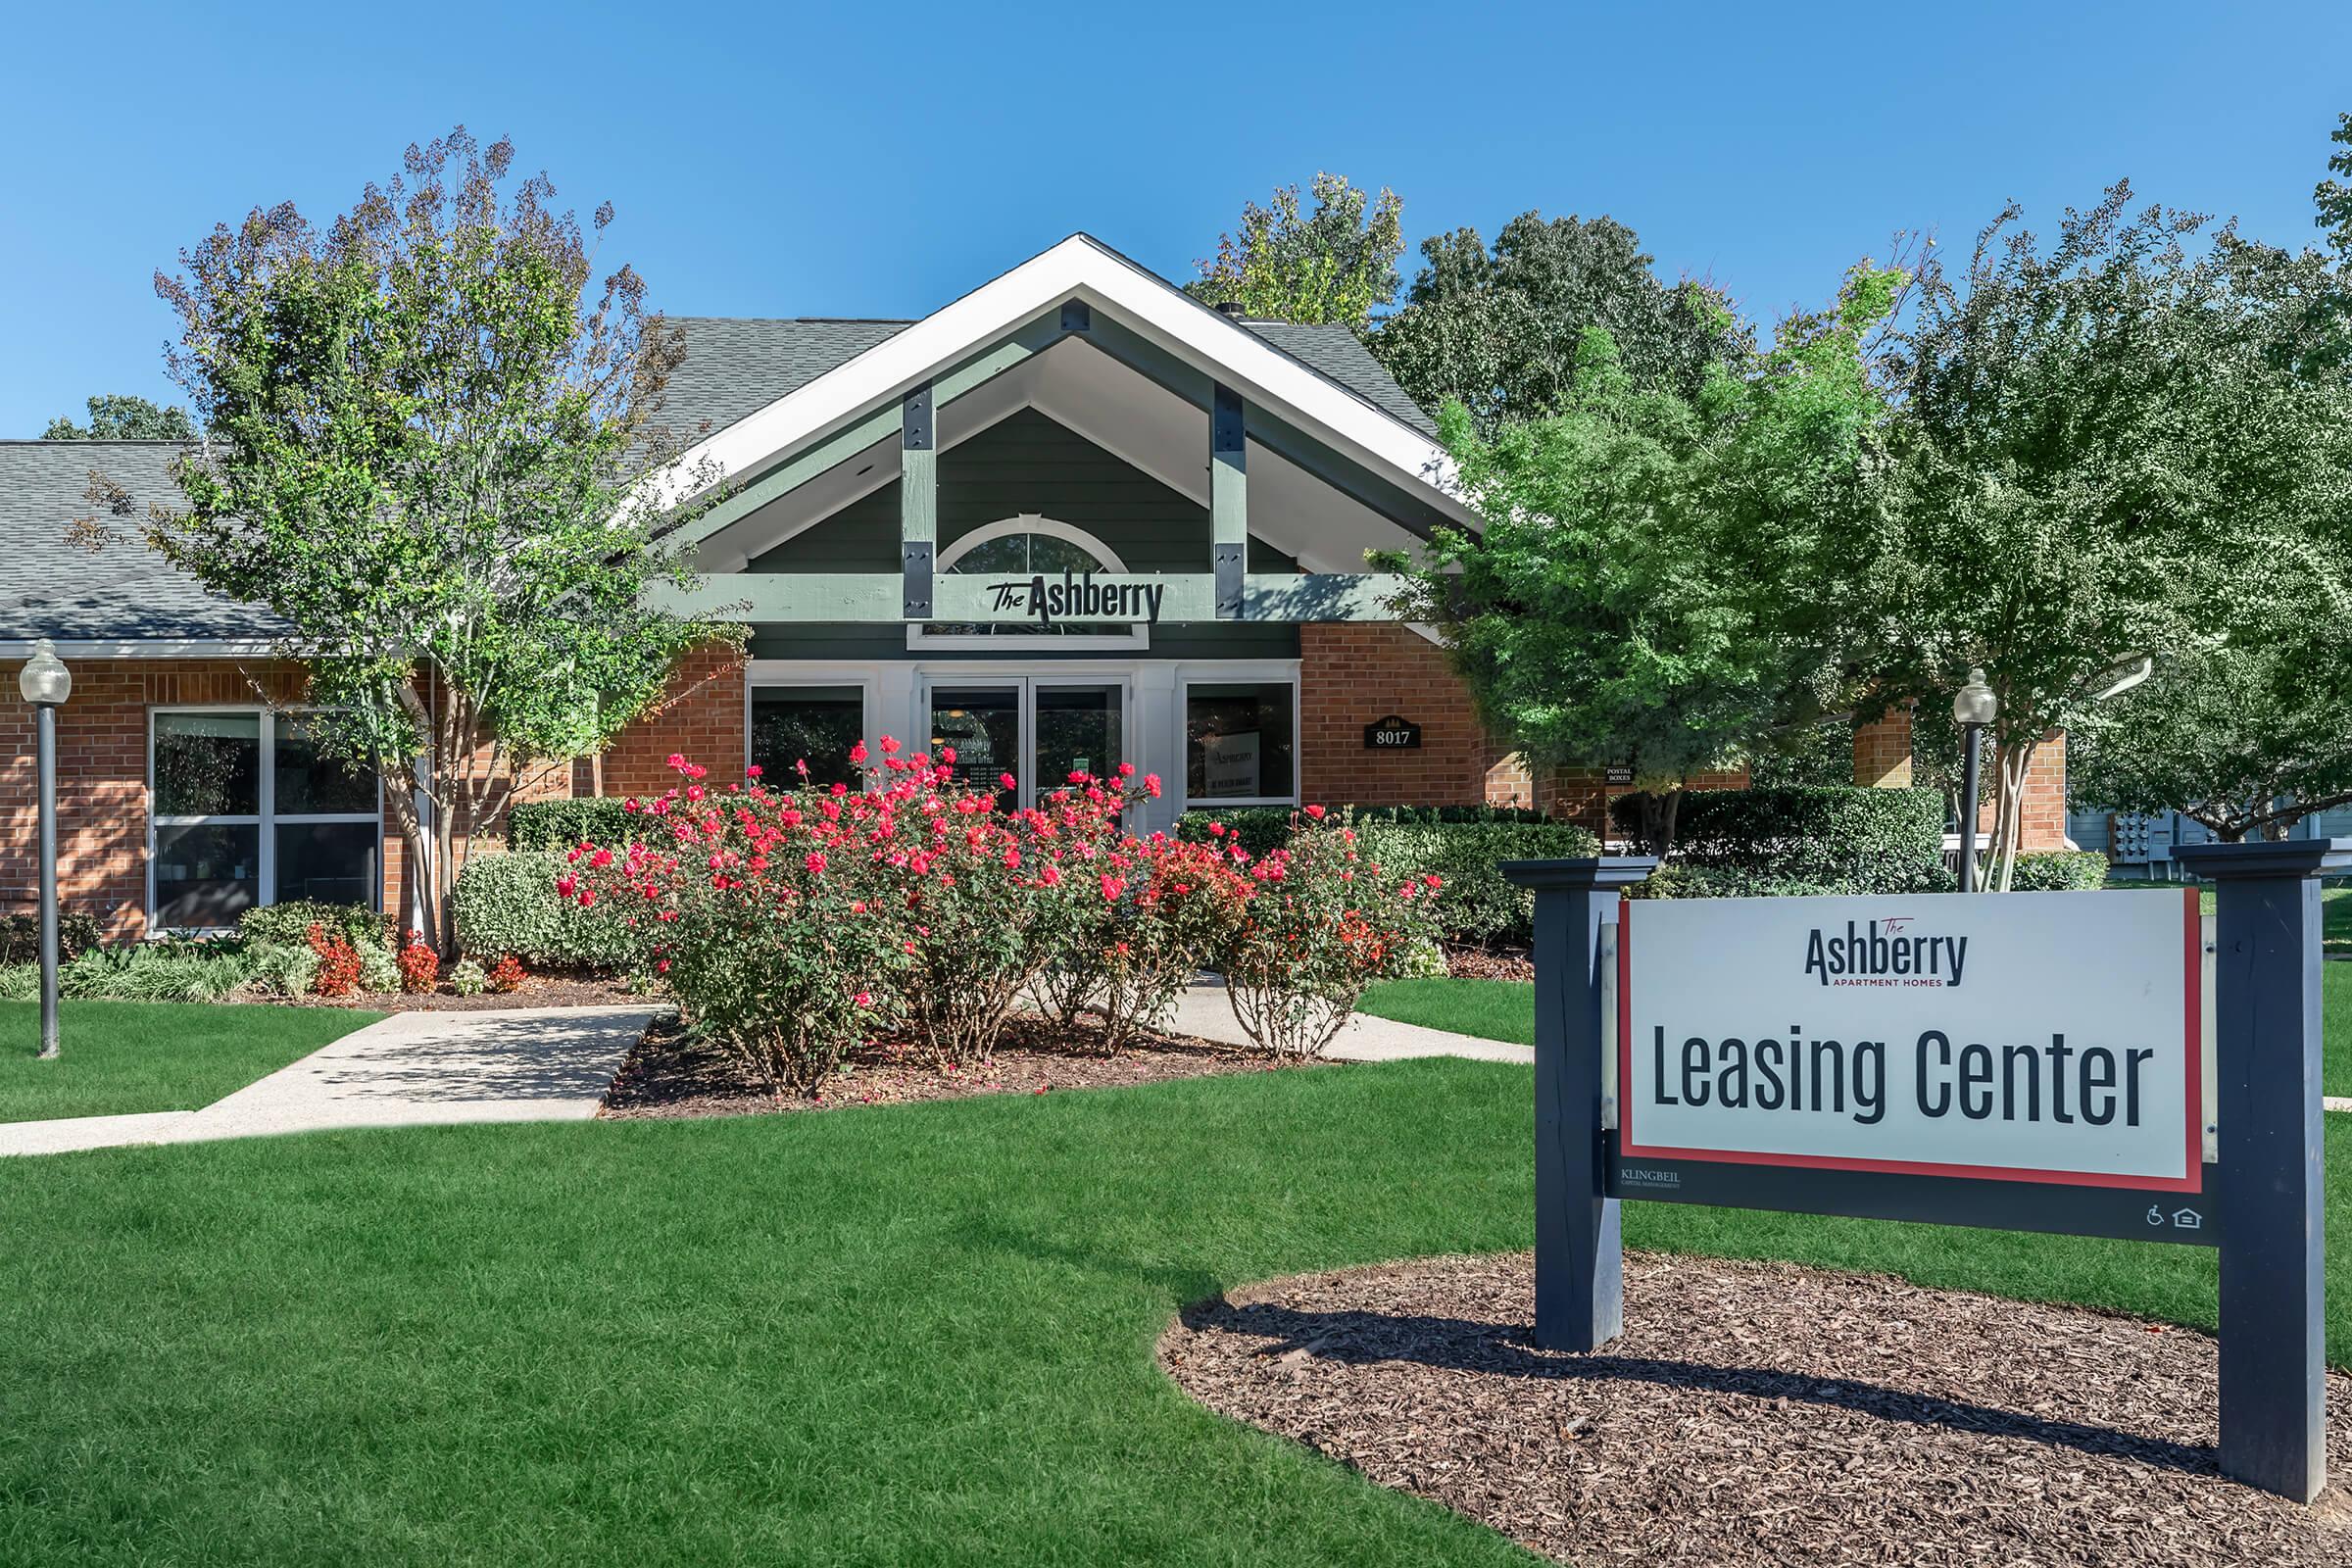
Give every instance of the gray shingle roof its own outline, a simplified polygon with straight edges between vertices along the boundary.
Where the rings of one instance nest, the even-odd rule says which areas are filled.
[[[670,323],[685,333],[686,357],[671,376],[658,420],[688,444],[739,420],[873,347],[911,323],[903,320],[669,318]]]
[[[150,504],[180,505],[181,495],[167,468],[179,444],[160,441],[0,441],[0,640],[45,636],[61,640],[266,640],[281,636],[286,628],[267,612],[217,597],[166,563],[141,537]],[[69,535],[80,519],[97,519],[115,537],[94,552]],[[89,499],[95,472],[126,494],[121,516],[108,502]]]
[[[1308,325],[1247,318],[1240,324],[1359,398],[1434,440],[1438,433],[1434,419],[1409,397],[1348,327],[1338,323]]]

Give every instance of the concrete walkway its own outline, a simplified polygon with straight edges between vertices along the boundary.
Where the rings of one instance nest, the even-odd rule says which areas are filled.
[[[1350,1017],[1325,1054],[1335,1059],[1380,1061],[1443,1055],[1532,1064],[1533,1048],[1449,1032],[1357,1013]],[[1235,1019],[1221,982],[1205,978],[1189,987],[1179,999],[1171,1028],[1175,1031],[1228,1044],[1249,1045],[1249,1038]]]
[[[403,1012],[362,1028],[199,1110],[0,1124],[0,1155],[41,1153],[139,1144],[162,1144],[324,1130],[467,1123],[587,1119],[595,1115],[614,1070],[654,1015],[653,1007],[619,1006]]]

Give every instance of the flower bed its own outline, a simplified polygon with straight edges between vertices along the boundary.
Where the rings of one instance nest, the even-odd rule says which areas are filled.
[[[877,1040],[905,1038],[937,1068],[966,1070],[991,1059],[1010,1016],[1033,994],[1065,1023],[1082,1011],[1099,1017],[1102,1049],[1114,1051],[1167,1013],[1184,982],[1201,965],[1226,972],[1237,1018],[1266,1054],[1317,1055],[1367,984],[1426,960],[1439,878],[1391,874],[1359,855],[1353,831],[1310,808],[1298,815],[1290,841],[1259,855],[1234,844],[1136,835],[1124,825],[1136,805],[1160,793],[1156,777],[1074,775],[1032,809],[998,810],[997,784],[957,779],[953,752],[907,755],[886,738],[879,762],[855,750],[865,787],[767,786],[755,769],[744,782],[712,787],[706,768],[673,755],[680,782],[657,800],[623,803],[635,826],[618,844],[575,844],[556,890],[579,909],[616,920],[639,965],[662,978],[697,1024],[737,1054],[775,1098],[815,1094],[851,1052]]]

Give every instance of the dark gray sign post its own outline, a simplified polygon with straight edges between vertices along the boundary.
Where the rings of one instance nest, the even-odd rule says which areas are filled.
[[[2220,1464],[2226,1475],[2306,1503],[2325,1486],[2324,1232],[2320,874],[2352,867],[2352,838],[2179,847],[2175,858],[2217,888],[2216,1039],[2220,1170]]]
[[[1536,1125],[1536,1342],[1548,1348],[1589,1351],[1622,1333],[1622,1270],[1618,1200],[1605,1195],[1602,1068],[1604,1045],[1601,933],[1624,889],[1643,881],[1658,863],[1650,857],[1506,861],[1500,869],[1512,883],[1534,889],[1537,970]]]

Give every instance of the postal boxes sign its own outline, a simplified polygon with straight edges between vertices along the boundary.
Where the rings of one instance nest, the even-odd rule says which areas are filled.
[[[1655,901],[1625,905],[1619,934],[1619,1158],[1685,1161],[2132,1190],[2157,1197],[2201,1191],[2204,1113],[2200,1054],[2201,932],[2195,892]]]

